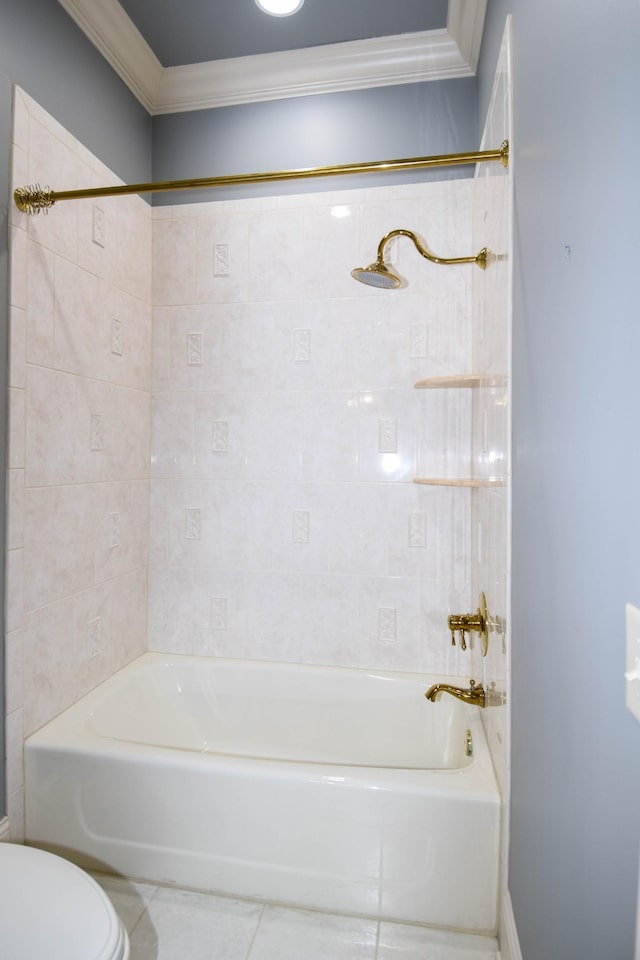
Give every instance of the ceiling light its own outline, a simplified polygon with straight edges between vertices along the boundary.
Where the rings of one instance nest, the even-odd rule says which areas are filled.
[[[256,0],[257,6],[264,12],[270,15],[283,17],[291,15],[300,10],[305,0]]]

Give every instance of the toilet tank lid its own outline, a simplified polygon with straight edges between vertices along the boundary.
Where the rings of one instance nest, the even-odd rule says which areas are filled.
[[[81,869],[60,857],[38,849],[10,843],[0,843],[0,929],[2,933],[2,953],[14,960],[39,960],[45,956],[48,960],[125,960],[127,938],[121,923],[105,893],[95,881]]]

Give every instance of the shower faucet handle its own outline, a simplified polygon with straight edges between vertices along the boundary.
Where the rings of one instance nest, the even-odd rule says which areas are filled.
[[[487,656],[489,631],[493,623],[489,616],[484,591],[480,595],[480,606],[475,614],[470,613],[464,614],[451,614],[448,618],[448,626],[452,634],[452,642],[455,646],[454,634],[457,630],[460,634],[460,645],[463,650],[467,649],[465,633],[478,632],[481,642],[481,651],[483,656]]]
[[[459,644],[462,650],[466,652],[467,646],[467,640],[465,635],[468,631],[467,628],[456,627],[450,629],[451,637],[451,646],[456,647],[456,631],[459,635]]]

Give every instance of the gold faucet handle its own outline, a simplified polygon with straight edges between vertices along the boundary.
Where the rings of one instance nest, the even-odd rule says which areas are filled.
[[[482,657],[487,655],[490,627],[491,621],[488,613],[485,595],[483,591],[480,595],[480,605],[475,614],[449,614],[448,619],[448,626],[453,635],[454,631],[459,631],[462,649],[466,650],[466,642],[465,633],[479,633]]]

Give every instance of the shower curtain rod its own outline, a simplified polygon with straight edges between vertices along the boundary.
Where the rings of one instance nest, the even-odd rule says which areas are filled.
[[[206,178],[132,184],[119,186],[56,191],[38,184],[15,188],[14,194],[15,203],[22,212],[33,215],[42,211],[47,212],[57,201],[183,190],[214,188],[216,187],[325,177],[342,175],[400,171],[442,166],[451,166],[499,160],[505,168],[509,164],[509,143],[505,140],[499,149],[475,152],[371,162],[255,173],[230,175]]]

